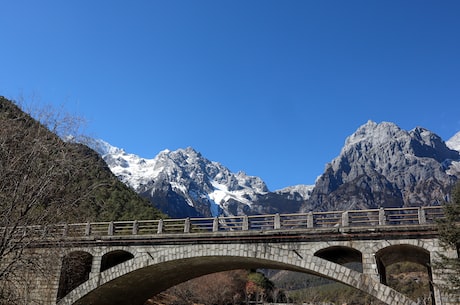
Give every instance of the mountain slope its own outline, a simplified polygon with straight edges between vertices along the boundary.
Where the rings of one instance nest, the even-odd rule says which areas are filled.
[[[327,210],[360,209],[384,207],[422,206],[441,203],[446,198],[452,186],[460,176],[460,172],[455,165],[460,158],[459,152],[448,148],[439,136],[423,128],[418,127],[408,132],[391,123],[383,122],[379,124],[369,121],[358,129],[355,133],[347,138],[340,155],[327,165],[325,172],[317,181],[311,196],[303,206],[301,210]]]
[[[0,186],[0,208],[2,212],[1,222],[4,224],[10,222],[10,210],[24,213],[34,211],[30,224],[37,224],[41,222],[79,221],[131,219],[136,218],[156,218],[161,214],[146,201],[116,178],[98,154],[84,145],[80,144],[65,142],[43,125],[24,112],[12,102],[0,96],[0,177],[2,182]],[[50,207],[54,208],[53,213],[43,213]]]

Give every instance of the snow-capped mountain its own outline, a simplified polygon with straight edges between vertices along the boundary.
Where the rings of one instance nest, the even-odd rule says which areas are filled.
[[[364,209],[383,207],[421,206],[435,204],[447,199],[453,185],[460,177],[460,132],[446,142],[430,131],[420,127],[407,132],[396,125],[388,122],[377,123],[369,121],[347,138],[340,154],[327,165],[325,171],[317,180],[315,186],[299,185],[271,192],[260,178],[247,175],[243,172],[233,173],[220,163],[208,160],[192,148],[180,149],[174,151],[164,150],[152,159],[147,159],[128,153],[101,140],[93,140],[88,144],[101,155],[115,175],[121,180],[143,196],[148,198],[153,204],[171,217],[182,217],[255,214],[272,213],[289,213],[314,210],[331,210]]]
[[[361,209],[384,207],[420,206],[440,203],[447,198],[451,188],[460,176],[460,170],[458,166],[460,159],[459,151],[450,149],[440,137],[426,129],[418,127],[410,131],[403,130],[394,124],[387,122],[377,123],[370,121],[363,125],[353,134],[347,138],[339,156],[327,165],[325,172],[317,181],[311,196],[304,205],[302,210]],[[452,148],[457,143],[454,138],[450,143]]]
[[[282,212],[292,212],[297,210],[308,195],[309,186],[303,186],[282,190],[276,193],[269,192],[267,186],[259,177],[249,176],[243,172],[233,173],[221,164],[217,162],[209,161],[191,147],[174,151],[165,150],[160,152],[154,159],[146,159],[112,146],[108,143],[101,140],[95,140],[89,145],[101,155],[115,175],[126,184],[142,195],[150,199],[153,204],[172,217],[201,216],[235,215]]]

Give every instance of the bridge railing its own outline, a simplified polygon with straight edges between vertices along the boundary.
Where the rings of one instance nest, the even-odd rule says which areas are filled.
[[[94,222],[70,224],[63,224],[51,226],[30,226],[17,229],[15,234],[20,238],[26,236],[30,238],[36,238],[41,236],[52,237],[115,236],[144,235],[215,232],[236,231],[258,231],[281,230],[309,229],[339,227],[356,227],[393,226],[412,226],[436,223],[436,220],[444,217],[442,206],[426,207],[388,208],[361,210],[316,212],[289,214],[280,214],[202,218],[167,219],[106,222]],[[0,228],[2,232],[7,229]]]

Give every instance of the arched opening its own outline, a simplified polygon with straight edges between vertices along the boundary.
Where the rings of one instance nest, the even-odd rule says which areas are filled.
[[[101,266],[100,271],[102,272],[112,267],[131,259],[135,256],[129,252],[121,250],[116,250],[105,254],[102,257]]]
[[[327,248],[319,250],[313,255],[335,263],[346,266],[356,271],[361,272],[363,271],[362,264],[362,253],[354,248],[342,246],[332,246]]]
[[[88,280],[91,271],[93,256],[86,252],[80,251],[76,251],[68,254],[62,258],[62,262],[58,292],[57,299],[59,300],[69,293],[71,291],[84,282]]]
[[[395,245],[379,250],[375,256],[381,283],[386,285],[414,299],[418,299],[423,304],[435,304],[434,291],[432,284],[432,273],[430,265],[430,253],[425,249],[411,245]]]
[[[334,280],[315,275],[305,274],[300,275],[304,280],[306,284],[304,288],[300,288],[291,293],[292,301],[298,303],[311,303],[315,304],[325,301],[337,301],[339,304],[351,301],[358,300],[368,303],[373,303],[375,299],[363,292]],[[334,263],[341,265],[358,272],[363,273],[362,254],[360,251],[350,247],[344,246],[332,246],[319,250],[313,254],[315,256]]]

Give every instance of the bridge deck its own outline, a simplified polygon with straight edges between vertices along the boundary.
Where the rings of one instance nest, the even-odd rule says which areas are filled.
[[[168,219],[84,223],[26,227],[18,231],[18,235],[23,234],[37,243],[44,244],[58,240],[73,243],[85,244],[94,242],[115,244],[128,243],[171,243],[178,242],[205,243],[224,239],[228,242],[235,240],[241,242],[246,239],[251,242],[260,242],[277,239],[284,242],[289,239],[301,241],[326,239],[331,240],[349,240],[359,238],[365,238],[384,237],[390,239],[403,236],[432,237],[437,235],[436,221],[444,217],[442,206],[428,207],[398,208],[302,213],[294,214],[281,214],[203,218]],[[45,238],[33,238],[40,236]]]

